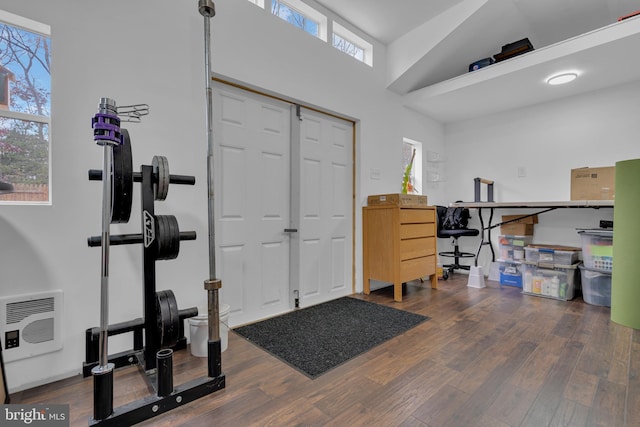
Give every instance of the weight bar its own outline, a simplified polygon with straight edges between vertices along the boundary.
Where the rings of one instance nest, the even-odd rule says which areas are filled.
[[[179,252],[181,240],[196,240],[196,232],[180,232],[178,222],[175,216],[171,215],[154,215],[155,231],[154,229],[155,236],[154,240],[156,247],[156,260],[169,260],[177,258]],[[127,235],[120,235],[110,236],[109,243],[115,245],[135,244],[143,242],[143,234],[129,234]],[[88,247],[101,246],[102,236],[93,236],[88,238]]]
[[[139,244],[143,243],[143,238],[142,234],[125,234],[121,235],[110,235],[110,245],[114,246],[118,245]],[[187,231],[185,232],[180,232],[179,235],[181,241],[186,240],[196,240],[196,231]],[[101,236],[92,236],[87,239],[88,247],[101,247]]]
[[[136,318],[136,319],[108,325],[108,336],[113,336],[125,333],[134,332],[137,330],[141,330],[145,325],[143,318]],[[191,308],[181,309],[178,312],[180,321],[195,317],[199,315],[198,307],[189,307]],[[85,334],[89,340],[96,339],[100,333],[100,328],[96,327],[86,329]],[[92,358],[87,357],[87,361],[93,361]]]
[[[170,184],[191,185],[195,185],[195,177],[187,175],[170,175],[169,180]],[[102,181],[102,170],[92,169],[88,171],[88,177],[90,181]],[[133,172],[133,182],[141,182],[142,178],[142,174],[139,172]],[[154,174],[154,180],[157,180],[156,176]]]
[[[177,342],[179,338],[180,328],[180,319],[178,307],[173,291],[169,290],[164,290],[156,292],[156,299],[157,321],[160,334],[159,344],[160,348],[165,348],[174,346]]]

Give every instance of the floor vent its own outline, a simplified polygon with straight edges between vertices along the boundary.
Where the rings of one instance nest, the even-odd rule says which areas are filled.
[[[61,319],[63,299],[63,292],[59,291],[54,291],[5,297],[0,297],[0,333],[3,349],[3,357],[5,362],[9,362],[27,358],[61,349],[62,345],[61,332]]]

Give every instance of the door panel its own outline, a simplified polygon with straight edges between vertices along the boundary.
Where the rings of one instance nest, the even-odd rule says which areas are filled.
[[[290,121],[288,104],[230,87],[216,85],[214,92],[215,189],[216,239],[219,263],[219,276],[223,280],[222,299],[231,306],[230,321],[231,326],[257,320],[289,310],[289,237],[283,230],[289,226],[290,184]]]
[[[300,211],[299,250],[296,261],[300,266],[300,274],[298,279],[300,306],[304,307],[337,298],[352,293],[352,278],[351,274],[352,260],[351,244],[352,240],[352,152],[353,126],[350,122],[303,108],[300,122]]]

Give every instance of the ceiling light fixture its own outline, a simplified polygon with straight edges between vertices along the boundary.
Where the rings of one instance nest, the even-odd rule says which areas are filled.
[[[546,83],[550,85],[558,85],[568,83],[574,80],[578,77],[578,73],[574,72],[565,72],[559,74],[553,75],[546,79]]]

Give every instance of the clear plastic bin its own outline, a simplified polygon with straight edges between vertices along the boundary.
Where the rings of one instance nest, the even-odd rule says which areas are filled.
[[[562,248],[559,246],[532,245],[524,248],[525,250],[525,260],[532,262],[539,262],[563,265],[572,265],[579,261],[579,257],[581,250],[578,248],[570,248],[566,247]]]
[[[574,298],[575,294],[575,290],[579,282],[578,263],[571,265],[565,265],[537,263],[526,261],[522,265],[523,287],[523,293],[531,295],[541,296],[561,300],[570,300]]]
[[[533,236],[522,236],[500,235],[498,240],[499,246],[499,259],[506,261],[520,261],[525,259],[525,247],[532,243]]]
[[[582,254],[585,267],[591,269],[595,269],[607,271],[611,272],[613,263],[613,230],[580,230],[577,232],[581,235],[582,243]]]
[[[582,283],[583,300],[587,303],[593,305],[611,307],[611,272],[606,270],[588,268],[582,265],[580,267]]]

